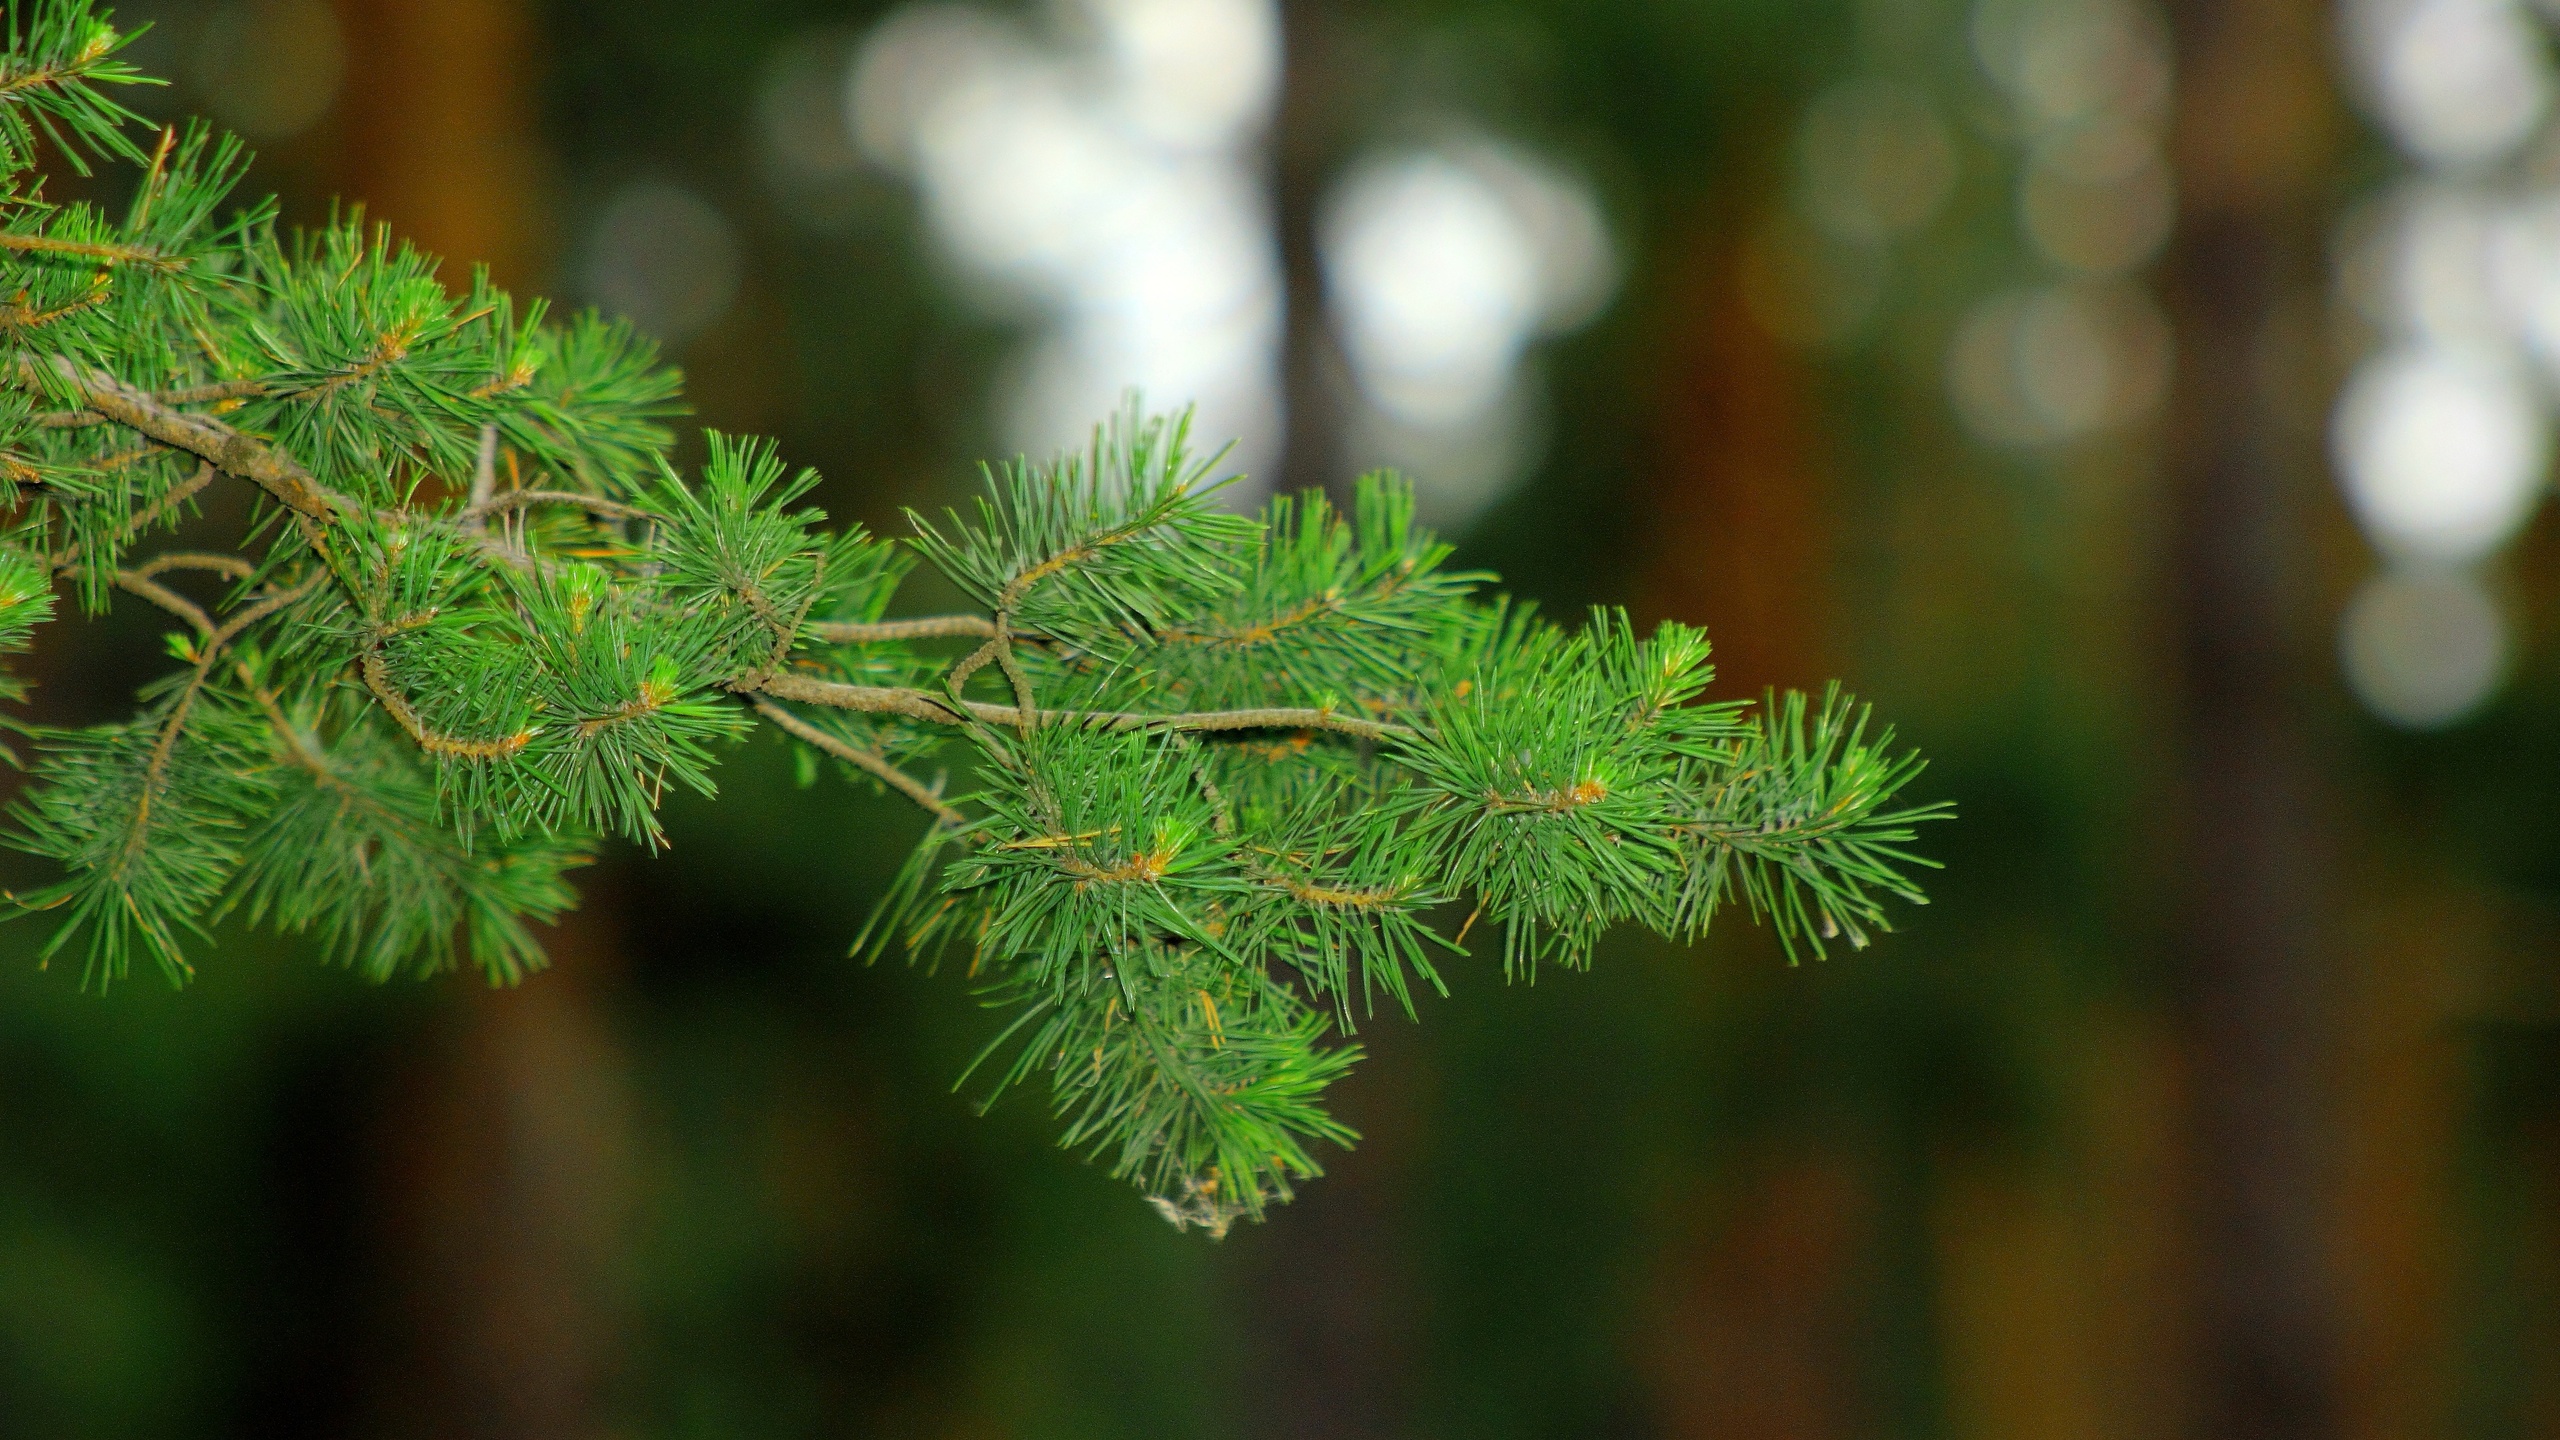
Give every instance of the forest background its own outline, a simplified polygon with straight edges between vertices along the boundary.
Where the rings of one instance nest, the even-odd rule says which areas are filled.
[[[1092,1435],[1925,1437],[2560,1436],[2560,833],[2560,533],[2525,500],[2459,563],[2395,541],[2388,501],[2332,482],[2336,397],[2456,303],[2403,277],[2430,175],[2527,205],[2547,182],[2545,34],[2499,0],[2357,4],[2116,0],[1143,0],[974,8],[810,0],[167,0],[129,5],[154,117],[202,110],[249,135],[291,221],[347,200],[518,291],[627,312],[665,337],[703,424],[776,435],[834,515],[895,533],[897,509],[958,500],[977,460],[1066,439],[1134,381],[1203,415],[1268,482],[1342,486],[1356,465],[1405,463],[1466,563],[1567,615],[1592,602],[1709,626],[1728,696],[1842,676],[1933,759],[1918,798],[1957,800],[1930,906],[1875,949],[1796,969],[1741,925],[1687,951],[1626,938],[1528,990],[1470,964],[1418,1026],[1379,1025],[1338,1109],[1367,1138],[1271,1222],[1206,1245],[1054,1147],[1035,1100],[978,1117],[948,1086],[988,1028],[956,977],[849,963],[843,948],[915,832],[895,802],[799,787],[778,744],[735,756],[717,803],[670,801],[671,854],[608,853],[532,982],[372,986],[268,940],[227,932],[184,995],[137,983],[102,999],[34,963],[39,927],[0,930],[0,1433],[34,1436]],[[117,714],[153,664],[147,615],[60,624],[29,666],[42,719]],[[2388,47],[2417,14],[2475,67],[2434,93]]]

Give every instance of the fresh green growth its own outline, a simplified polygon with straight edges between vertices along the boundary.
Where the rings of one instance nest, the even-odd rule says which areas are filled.
[[[38,733],[10,839],[61,872],[14,904],[56,920],[48,948],[104,989],[144,963],[183,983],[192,942],[226,914],[317,938],[331,958],[378,979],[471,966],[509,984],[542,964],[533,929],[575,900],[564,877],[610,835],[654,849],[669,786],[709,793],[719,752],[768,723],[819,768],[905,795],[924,811],[924,838],[856,951],[959,956],[987,1002],[1013,1015],[977,1067],[991,1091],[1045,1079],[1070,1144],[1108,1158],[1176,1222],[1222,1233],[1318,1171],[1313,1144],[1351,1140],[1322,1095],[1359,1054],[1344,1038],[1381,1007],[1408,1015],[1470,938],[1500,950],[1506,975],[1585,963],[1600,932],[1621,921],[1688,938],[1737,900],[1797,953],[1883,929],[1888,897],[1918,902],[1903,844],[1935,808],[1896,805],[1918,765],[1846,699],[1700,703],[1711,676],[1704,634],[1675,624],[1642,638],[1612,612],[1569,630],[1486,594],[1414,520],[1404,484],[1372,476],[1346,516],[1312,494],[1234,515],[1180,420],[1114,417],[1081,454],[998,469],[971,514],[920,519],[904,545],[827,529],[770,445],[713,435],[698,478],[669,466],[678,381],[627,328],[586,315],[561,324],[473,279],[457,295],[432,261],[350,216],[314,235],[279,236],[267,207],[231,208],[240,147],[199,127],[141,143],[107,88],[138,81],[89,0],[41,0],[15,11],[1,62],[0,469],[13,501],[0,541],[0,648],[22,649],[61,585],[88,612],[128,595],[168,613],[177,668],[119,722]],[[76,165],[124,161],[138,172],[121,216],[43,197],[38,141]],[[155,546],[215,483],[254,487],[254,523],[217,551]],[[889,619],[902,576],[921,559],[974,602],[969,614]]]

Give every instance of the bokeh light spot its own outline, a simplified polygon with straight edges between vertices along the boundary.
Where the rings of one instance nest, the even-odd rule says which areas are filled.
[[[197,67],[210,107],[222,121],[253,141],[273,142],[301,134],[317,123],[333,104],[343,80],[346,61],[343,35],[335,11],[319,0],[236,0],[216,6],[205,20],[198,44]]]
[[[1957,173],[1957,153],[1951,133],[1928,96],[1913,86],[1872,79],[1844,82],[1823,93],[1809,106],[1800,129],[1798,149],[1805,208],[1818,224],[1836,236],[1852,240],[1877,240],[1915,230],[1937,215],[1952,191]]]
[[[2104,115],[2147,120],[2164,111],[2171,91],[2169,49],[2157,14],[2132,0],[1984,0],[1974,8],[1971,30],[1975,53],[1986,72],[2010,94],[2031,133]]]
[[[2508,648],[2507,630],[2494,601],[2468,573],[2437,571],[2389,571],[2368,579],[2350,601],[2341,622],[2340,649],[2344,673],[2357,698],[2378,717],[2403,728],[2430,729],[2448,725],[2475,711],[2496,690],[2504,674]]]
[[[1337,331],[1371,414],[1354,423],[1357,452],[1413,468],[1422,502],[1442,524],[1456,524],[1495,497],[1536,456],[1540,393],[1520,365],[1530,340],[1585,324],[1604,306],[1616,283],[1616,255],[1588,188],[1511,146],[1479,140],[1377,158],[1347,177],[1328,200],[1320,236]]]
[[[986,309],[1046,322],[1006,364],[998,388],[1008,447],[1040,455],[1074,442],[1133,385],[1160,406],[1198,405],[1201,433],[1240,438],[1232,463],[1253,474],[1276,455],[1280,428],[1278,357],[1283,322],[1278,257],[1253,151],[1275,98],[1278,24],[1267,0],[1087,0],[1060,13],[1076,45],[1040,40],[985,11],[941,4],[900,9],[869,34],[853,67],[847,114],[858,147],[875,162],[916,179],[937,234]]]
[[[2175,209],[2172,176],[2156,142],[2145,129],[2119,120],[2103,120],[2061,132],[2038,144],[2031,154],[2019,191],[2020,217],[2027,236],[2048,259],[2066,269],[2095,274],[2118,274],[2140,267],[2155,257],[2170,231]]]
[[[658,179],[632,180],[612,194],[598,214],[587,242],[583,277],[586,296],[603,311],[628,317],[637,327],[673,347],[717,319],[734,299],[741,277],[741,259],[734,232],[719,211],[691,191]]]
[[[2387,552],[2442,563],[2466,563],[2501,545],[2524,523],[2539,493],[2546,459],[2546,422],[2538,399],[2515,367],[2488,351],[2422,344],[2374,356],[2357,369],[2339,404],[2333,434],[2335,454],[2353,510],[2376,545]]]
[[[1979,304],[1960,326],[1949,353],[1948,384],[1960,416],[1979,438],[2003,446],[2032,447],[2077,439],[2149,415],[2164,398],[2173,346],[2166,322],[2145,293],[2123,285],[2063,285],[1996,296]]]
[[[2349,40],[2385,128],[2409,151],[2428,162],[2459,167],[2491,162],[2513,150],[2537,125],[2549,101],[2550,79],[2540,37],[2509,0],[2357,0],[2348,10]]]

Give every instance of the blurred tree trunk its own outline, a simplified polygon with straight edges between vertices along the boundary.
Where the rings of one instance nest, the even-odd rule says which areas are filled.
[[[612,966],[608,926],[586,915],[545,936],[556,969],[514,990],[471,993],[473,978],[457,977],[444,1021],[400,1073],[378,1142],[375,1199],[399,1312],[385,1328],[397,1340],[370,1381],[379,1399],[378,1432],[389,1440],[586,1440],[611,1434],[609,1399],[626,1337],[616,1291],[630,1229],[632,1133],[626,1057],[600,999],[597,973]]]
[[[458,1440],[574,1440],[607,1432],[605,1400],[622,1338],[613,1281],[632,1186],[626,1060],[602,1002],[616,959],[606,889],[588,885],[590,908],[545,937],[556,967],[513,991],[472,993],[477,980],[457,976],[441,1024],[387,1092],[374,1184],[400,1343],[375,1376],[382,1434]],[[533,26],[521,0],[337,0],[349,47],[346,84],[333,115],[339,191],[403,237],[445,258],[444,282],[459,291],[482,262],[501,286],[530,285],[540,257],[531,79],[537,62]]]
[[[1769,1147],[1734,1164],[1730,1175],[1682,1196],[1678,1208],[1694,1218],[1693,1229],[1670,1237],[1657,1259],[1643,1329],[1645,1362],[1654,1380],[1653,1407],[1663,1440],[1825,1440],[1872,1432],[1856,1391],[1861,1331],[1858,1299],[1877,1218],[1854,1165],[1814,1148]]]
[[[1716,167],[1730,183],[1661,228],[1657,325],[1634,372],[1652,377],[1646,470],[1653,482],[1629,498],[1645,507],[1632,608],[1642,624],[1663,618],[1708,626],[1717,676],[1715,698],[1752,698],[1769,686],[1810,686],[1828,672],[1826,622],[1834,598],[1829,488],[1818,451],[1808,364],[1753,317],[1745,299],[1743,245],[1751,205],[1784,193],[1785,174],[1767,159],[1766,128],[1744,125]],[[1649,1284],[1646,1355],[1662,1435],[1726,1440],[1822,1440],[1868,1432],[1878,1419],[1863,1388],[1861,1305],[1880,1243],[1872,1174],[1818,1140],[1743,1155],[1668,1209],[1676,1216]],[[1793,1006],[1811,1003],[1794,973],[1774,964],[1774,947],[1740,929],[1723,933],[1725,952],[1684,962],[1737,969],[1698,992],[1705,1012],[1748,1004],[1741,992],[1780,986]]]
[[[1666,618],[1709,627],[1720,698],[1752,698],[1768,687],[1815,687],[1827,673],[1825,624],[1834,600],[1828,489],[1816,451],[1806,364],[1752,318],[1744,298],[1739,206],[1709,207],[1674,233],[1677,253],[1663,278],[1666,333],[1660,338],[1658,428],[1654,441],[1654,488],[1636,607],[1640,619]]]
[[[337,0],[349,47],[346,85],[332,118],[341,154],[338,180],[346,199],[365,204],[371,217],[448,261],[446,284],[466,286],[473,265],[486,264],[500,287],[529,286],[540,257],[531,72],[535,62],[533,29],[521,0]]]
[[[2171,575],[2186,777],[2178,978],[2189,1065],[2195,1275],[2193,1432],[2201,1436],[2277,1440],[2331,1436],[2339,1426],[2329,1226],[2330,1168],[2320,1140],[2329,1119],[2324,859],[2302,689],[2301,585],[2306,519],[2320,480],[2317,402],[2288,389],[2289,378],[2321,373],[2302,323],[2320,304],[2324,209],[2317,189],[2330,127],[2328,14],[2313,0],[2178,0],[2170,6],[2182,92],[2175,146],[2185,212],[2163,275],[2180,345],[2169,440],[2174,512]]]
[[[1342,439],[1351,383],[1328,316],[1318,232],[1324,189],[1342,164],[1349,142],[1346,99],[1356,73],[1348,18],[1339,0],[1281,0],[1284,70],[1272,141],[1274,219],[1282,269],[1285,324],[1282,360],[1284,448],[1275,488],[1280,494],[1323,488],[1340,500],[1348,498],[1350,478]]]
[[[1358,1150],[1328,1160],[1329,1173],[1254,1233],[1231,1242],[1252,1251],[1239,1270],[1240,1312],[1250,1316],[1252,1420],[1243,1433],[1278,1440],[1341,1440],[1408,1433],[1419,1317],[1410,1254],[1399,1247],[1403,1173],[1413,1154],[1407,1121],[1423,1106],[1411,1053],[1414,1042],[1390,1022],[1361,1034],[1370,1059],[1336,1091],[1336,1103],[1366,1132]],[[1340,0],[1280,0],[1284,67],[1271,140],[1273,221],[1279,244],[1284,289],[1283,446],[1275,491],[1323,490],[1347,503],[1349,472],[1342,436],[1351,390],[1328,314],[1318,240],[1320,205],[1352,142],[1347,97],[1356,68],[1351,18]]]

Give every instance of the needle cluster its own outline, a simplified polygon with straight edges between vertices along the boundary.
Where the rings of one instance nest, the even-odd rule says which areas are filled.
[[[1614,611],[1569,629],[1494,596],[1414,520],[1410,490],[1392,475],[1363,480],[1347,515],[1314,494],[1234,514],[1183,420],[1117,415],[1078,453],[991,469],[984,499],[893,542],[825,522],[770,444],[711,434],[697,475],[670,464],[679,380],[628,327],[589,315],[559,321],[348,216],[312,234],[281,234],[267,205],[233,206],[241,148],[202,126],[148,133],[115,99],[126,40],[88,0],[38,0],[12,10],[0,69],[0,611],[0,650],[22,650],[62,593],[87,612],[135,598],[167,614],[175,668],[114,723],[39,729],[7,841],[56,865],[53,881],[9,898],[101,989],[144,964],[183,984],[198,940],[225,916],[315,938],[330,958],[377,979],[470,967],[510,984],[543,963],[535,927],[575,901],[566,877],[610,837],[655,850],[670,786],[710,793],[721,752],[766,725],[821,769],[915,802],[922,839],[855,950],[956,956],[1005,1023],[977,1067],[992,1092],[1044,1082],[1071,1144],[1106,1158],[1178,1224],[1221,1234],[1319,1171],[1313,1147],[1355,1138],[1323,1105],[1378,1009],[1411,1016],[1473,944],[1515,976],[1582,963],[1613,923],[1694,938],[1730,903],[1770,923],[1792,954],[1885,929],[1887,900],[1913,901],[1911,826],[1940,812],[1896,799],[1919,765],[1841,695],[1711,703],[1705,634],[1673,623],[1641,637]],[[44,197],[38,143],[73,164],[132,168],[122,213]],[[254,520],[226,549],[163,544],[216,484],[250,486]],[[972,602],[966,613],[892,618],[902,578],[925,563]]]

